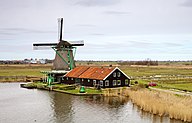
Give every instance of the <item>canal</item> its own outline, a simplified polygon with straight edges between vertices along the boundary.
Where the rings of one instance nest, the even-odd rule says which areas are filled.
[[[33,89],[28,89],[20,88],[20,83],[0,83],[0,123],[129,123],[184,123],[181,121],[171,120],[167,117],[161,117],[147,113],[142,111],[127,98],[111,97],[104,97],[96,96],[90,97],[74,96],[66,94],[55,92],[50,92],[41,90]]]

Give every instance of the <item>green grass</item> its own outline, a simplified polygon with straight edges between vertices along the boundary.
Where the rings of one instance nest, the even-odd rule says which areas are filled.
[[[190,78],[186,78],[192,76],[192,68],[182,67],[164,67],[154,66],[156,67],[138,66],[134,67],[130,66],[121,66],[120,68],[129,76],[130,76],[134,79],[130,81],[133,85],[135,81],[137,81],[141,84],[147,84],[152,81],[157,83],[159,88],[176,89],[188,91],[192,91],[192,79]],[[157,79],[155,79],[152,77],[156,75],[161,75],[163,76]],[[143,79],[144,77],[145,79],[145,80]],[[150,77],[151,75],[151,79]]]
[[[0,76],[39,76],[39,77],[43,75],[39,72],[42,71],[51,70],[51,65],[32,65],[28,64],[30,65],[26,64],[28,65],[0,65]]]
[[[138,67],[124,66],[119,67],[128,75],[133,77],[146,76],[161,75],[184,75],[188,76],[191,75],[192,77],[192,69],[184,68],[179,68],[175,67],[177,68],[171,67],[163,67],[163,68],[156,66],[158,67]]]
[[[164,84],[160,85],[160,87],[165,88],[171,89],[175,89],[187,91],[191,91],[192,93],[192,83],[186,83],[184,84]]]
[[[89,88],[85,88],[86,94],[102,94],[102,91],[100,90],[93,89]],[[73,90],[68,90],[66,91],[74,94],[78,94],[80,89],[78,88],[77,88]]]
[[[173,64],[166,66],[120,66],[120,69],[133,79],[130,83],[135,83],[133,82],[137,81],[142,84],[147,84],[152,81],[156,82],[163,87],[168,88],[172,88],[191,91],[192,89],[192,85],[191,87],[192,79],[190,78],[186,78],[192,76],[192,66],[186,65],[188,66],[178,66],[181,65],[175,62]],[[32,65],[29,64],[25,65],[0,65],[0,76],[36,76],[40,77],[43,75],[39,72],[42,71],[51,70],[51,64],[47,65]],[[90,66],[98,66],[105,65],[109,66],[109,64],[117,65],[116,64],[118,63],[114,62],[91,62]],[[152,77],[156,75],[161,75],[164,76],[157,79],[155,79]],[[87,62],[77,62],[77,64],[82,65],[87,65]]]
[[[79,92],[80,88],[76,88],[74,85],[58,84],[53,84],[52,87],[52,89],[56,90],[57,92],[57,90],[61,92],[65,92],[73,94],[79,94]],[[32,82],[34,83],[29,83],[24,86],[29,88],[31,88],[29,87],[43,89],[47,89],[48,87],[46,83],[38,82]],[[93,88],[85,88],[86,94],[101,94],[104,93],[100,90],[97,90]]]

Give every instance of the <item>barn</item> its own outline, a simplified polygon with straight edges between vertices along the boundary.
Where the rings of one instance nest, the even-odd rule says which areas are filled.
[[[130,77],[129,77],[122,71],[117,67],[92,67],[84,66],[81,66],[77,67],[72,70],[65,75],[62,80],[62,83],[67,84],[80,84],[80,85],[92,87],[99,86],[102,88],[109,88],[120,87],[129,86],[130,84]]]

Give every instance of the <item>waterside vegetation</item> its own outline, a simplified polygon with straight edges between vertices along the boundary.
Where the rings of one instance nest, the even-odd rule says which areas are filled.
[[[47,83],[39,82],[32,82],[34,83],[21,84],[21,88],[22,87],[30,89],[36,89],[34,88],[46,90],[53,91],[61,92],[74,95],[86,95],[84,96],[89,95],[100,95],[102,94],[102,90],[98,90],[94,88],[87,87],[85,88],[86,92],[87,93],[80,93],[80,86],[74,85],[69,85],[57,83],[53,84],[50,87]]]
[[[162,92],[160,91],[154,91],[148,88],[147,87],[146,89],[144,84],[137,84],[139,85],[135,85],[130,88],[123,88],[114,90],[110,89],[108,89],[105,91],[104,92],[104,96],[126,96],[130,98],[134,104],[135,104],[140,107],[140,109],[153,114],[161,116],[167,116],[171,119],[175,119],[180,120],[187,122],[192,122],[192,96],[183,96],[178,94]]]

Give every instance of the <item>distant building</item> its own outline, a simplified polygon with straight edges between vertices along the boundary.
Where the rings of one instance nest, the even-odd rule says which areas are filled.
[[[39,64],[46,64],[46,60],[44,59],[39,59],[38,63],[39,61]]]
[[[65,84],[79,84],[85,86],[91,86],[89,87],[99,86],[103,88],[109,88],[118,87],[129,86],[130,82],[130,78],[122,71],[117,67],[114,68],[110,67],[94,67],[80,66],[82,67],[77,67],[72,70],[63,77],[62,82]]]

